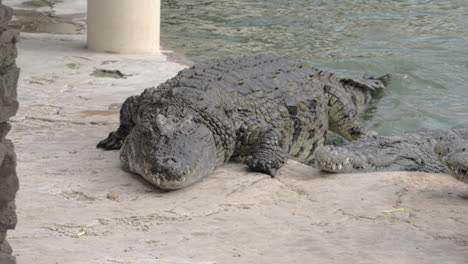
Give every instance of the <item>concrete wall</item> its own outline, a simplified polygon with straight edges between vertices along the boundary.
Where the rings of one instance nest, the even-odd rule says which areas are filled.
[[[15,63],[15,59],[17,55],[16,43],[18,40],[18,32],[5,28],[12,15],[12,10],[8,7],[2,5],[0,0],[0,263],[5,264],[16,263],[15,257],[11,256],[12,250],[6,239],[7,230],[15,228],[17,220],[15,210],[15,195],[19,186],[16,170],[16,158],[13,143],[6,138],[11,126],[8,122],[9,118],[15,115],[18,108],[17,95],[16,91],[19,71]]]

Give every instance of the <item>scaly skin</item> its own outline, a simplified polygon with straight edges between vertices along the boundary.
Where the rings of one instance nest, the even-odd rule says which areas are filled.
[[[445,140],[438,142],[435,146],[434,151],[441,163],[445,165],[449,172],[454,175],[454,177],[463,182],[468,183],[468,140],[465,140],[457,138],[452,140]]]
[[[316,165],[324,171],[340,173],[367,172],[378,171],[417,171],[439,173],[451,172],[458,179],[468,183],[467,171],[468,167],[468,128],[454,128],[445,130],[422,130],[410,133],[388,136],[376,136],[360,139],[343,146],[323,146],[316,154]]]
[[[371,90],[383,88],[383,83],[388,76],[377,78],[366,76],[360,81],[344,78],[313,68],[299,60],[260,55],[212,61],[195,65],[155,88],[146,89],[141,95],[128,98],[122,106],[120,118],[120,127],[96,146],[105,150],[121,149],[121,163],[131,171],[138,173],[155,186],[165,189],[178,189],[195,182],[232,158],[241,158],[251,169],[273,175],[285,163],[288,157],[305,163],[314,159],[315,150],[322,145],[329,129],[351,141],[374,133],[366,129],[357,117],[371,100]]]

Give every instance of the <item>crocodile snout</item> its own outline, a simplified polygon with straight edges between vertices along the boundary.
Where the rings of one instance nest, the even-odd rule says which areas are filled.
[[[152,164],[151,171],[154,174],[160,175],[168,181],[179,180],[185,173],[188,167],[182,159],[172,156],[162,157],[154,158],[155,162]]]

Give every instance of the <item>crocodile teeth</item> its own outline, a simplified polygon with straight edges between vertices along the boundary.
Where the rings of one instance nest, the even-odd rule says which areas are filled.
[[[343,164],[339,164],[338,166],[338,170],[341,170],[343,166],[341,165]]]

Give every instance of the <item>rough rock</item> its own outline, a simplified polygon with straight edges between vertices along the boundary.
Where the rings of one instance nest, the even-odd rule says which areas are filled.
[[[14,200],[17,191],[19,187],[18,179],[16,173],[16,157],[13,144],[10,140],[5,139],[3,143],[4,144],[0,143],[0,202],[6,202]]]
[[[6,254],[0,253],[0,263],[3,264],[15,264],[16,262],[16,258],[8,254]]]
[[[18,31],[9,29],[10,30],[1,30],[1,27],[0,30],[0,68],[3,68],[8,66],[14,63],[17,56],[17,51],[16,44],[19,40],[19,33]]]
[[[12,249],[9,243],[7,242],[9,241],[4,240],[3,243],[0,243],[0,253],[10,254],[12,253]]]
[[[15,60],[17,56],[17,51],[16,44],[19,40],[19,32],[15,30],[7,29],[6,26],[11,19],[14,11],[9,7],[1,5],[0,0],[0,264],[5,264],[16,263],[15,257],[11,256],[12,250],[6,238],[6,230],[15,228],[17,221],[15,201],[14,200],[19,187],[19,183],[16,171],[16,156],[14,152],[14,147],[12,141],[5,139],[12,126],[7,121],[16,114],[18,109],[17,92],[17,86],[19,75],[19,69],[16,65]]]
[[[13,10],[9,7],[5,6],[1,6],[1,1],[0,4],[0,27],[5,27],[7,24],[11,19],[13,15]]]
[[[4,239],[5,240],[7,232],[7,230],[0,230],[0,244],[3,243]]]
[[[16,90],[19,73],[19,68],[14,64],[4,69],[0,69],[0,123],[8,121],[8,119],[16,114],[18,107],[17,94]]]
[[[10,131],[11,127],[10,123],[6,122],[2,123],[0,123],[0,142],[2,142],[5,138],[9,131]]]
[[[10,229],[14,229],[16,225],[17,221],[17,218],[15,210],[16,210],[16,206],[14,201],[10,201],[12,202],[0,203],[0,230]]]

